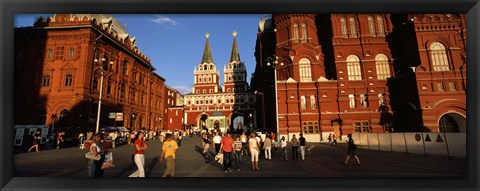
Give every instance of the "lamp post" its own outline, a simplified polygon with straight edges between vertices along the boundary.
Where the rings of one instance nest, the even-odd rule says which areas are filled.
[[[101,57],[102,64],[99,68],[101,71],[100,91],[99,94],[99,100],[97,113],[96,128],[96,133],[100,132],[99,131],[100,114],[101,110],[102,95],[103,89],[104,71],[108,69],[108,65],[106,65],[106,59],[104,56],[102,59]],[[97,63],[98,63],[98,59],[94,59],[94,62]],[[113,64],[113,61],[110,61],[110,64]]]
[[[276,116],[276,120],[277,138],[281,137],[279,135],[279,128],[278,111],[278,100],[277,83],[277,70],[278,60],[279,60],[278,56],[274,56],[276,57],[269,57],[266,59],[267,63],[267,66],[272,66],[274,70],[274,74],[275,96],[275,102]],[[280,66],[283,66],[283,62],[282,63],[281,61]],[[278,139],[277,141],[279,141]]]
[[[57,116],[54,112],[51,117],[52,121],[51,131],[52,135],[54,131],[54,127],[55,121],[57,117]]]

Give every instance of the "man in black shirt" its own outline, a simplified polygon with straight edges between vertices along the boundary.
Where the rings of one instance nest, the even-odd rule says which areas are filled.
[[[302,160],[306,159],[305,158],[305,152],[306,144],[306,140],[303,136],[303,134],[300,134],[299,143],[300,141],[300,149]]]

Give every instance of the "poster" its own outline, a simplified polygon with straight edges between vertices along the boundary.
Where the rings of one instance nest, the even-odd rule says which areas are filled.
[[[23,141],[24,130],[26,129],[23,128],[18,128],[17,130],[16,128],[16,133],[14,142],[14,146],[21,146]]]

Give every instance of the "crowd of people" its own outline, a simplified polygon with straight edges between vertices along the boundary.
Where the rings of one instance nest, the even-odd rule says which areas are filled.
[[[289,141],[282,135],[277,142],[274,133],[249,133],[233,134],[230,132],[213,131],[209,132],[205,131],[199,134],[202,147],[201,151],[206,163],[216,160],[225,173],[231,173],[233,168],[237,171],[241,170],[242,157],[250,159],[245,165],[250,166],[253,171],[259,171],[261,166],[260,160],[267,162],[272,160],[273,154],[286,162],[289,158],[296,161],[305,159],[307,144],[306,138],[300,133],[298,138],[294,133]],[[78,141],[81,149],[88,149],[89,154],[90,153],[97,158],[90,158],[86,156],[87,160],[88,177],[102,177],[104,170],[112,166],[113,155],[109,148],[115,148],[117,144],[125,143],[133,147],[132,157],[132,161],[137,168],[135,172],[131,173],[128,177],[145,177],[145,152],[147,152],[147,140],[157,140],[163,143],[159,158],[160,163],[165,162],[165,171],[162,177],[173,177],[175,173],[175,167],[176,153],[181,146],[182,142],[196,134],[194,131],[190,130],[161,131],[157,132],[140,130],[142,131],[122,132],[107,132],[103,131],[97,134],[90,131],[85,134],[81,133],[78,136]],[[349,133],[347,142],[347,155],[344,164],[347,165],[351,157],[355,158],[358,166],[360,166],[360,159],[355,153],[356,147],[351,135]],[[31,146],[28,151],[34,150],[38,153],[38,143],[41,138],[39,131],[32,136],[33,141]],[[65,132],[59,132],[55,138],[55,149],[62,149]],[[328,138],[328,145],[336,145],[337,141],[334,135],[330,134]],[[213,144],[214,154],[210,150],[210,144]]]

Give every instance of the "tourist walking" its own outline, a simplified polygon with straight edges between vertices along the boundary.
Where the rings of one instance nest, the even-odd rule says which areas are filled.
[[[335,133],[334,135],[333,133],[332,138],[333,143],[332,144],[336,146],[337,144],[337,139]]]
[[[245,132],[242,132],[242,135],[240,137],[242,144],[242,150],[241,155],[248,155],[248,146],[247,141],[248,137],[246,136]]]
[[[284,159],[287,160],[288,160],[287,151],[287,141],[286,141],[284,136],[283,135],[280,141],[280,144],[281,152],[285,153],[284,154]],[[281,156],[280,158],[282,158]]]
[[[265,159],[267,160],[271,160],[271,154],[272,140],[271,140],[269,135],[267,135],[264,141],[263,150],[264,148],[265,155]]]
[[[100,134],[95,134],[90,141],[91,143],[89,147],[91,153],[95,156],[101,155],[100,156],[100,160],[98,160],[88,159],[87,164],[89,177],[102,177],[103,175],[103,171],[101,167],[105,159],[105,150],[103,145],[101,142],[101,138]]]
[[[255,134],[252,133],[248,142],[251,157],[252,165],[252,169],[255,170],[255,169],[259,170],[258,163],[259,154],[259,150],[260,146],[259,143],[256,138]]]
[[[354,144],[354,140],[352,139],[352,135],[350,134],[348,134],[347,137],[348,138],[347,143],[348,144],[347,151],[347,156],[345,161],[344,164],[347,165],[349,160],[350,160],[350,156],[356,157],[355,158],[357,162],[357,165],[360,166],[361,164],[359,158],[354,152],[356,149],[356,145]]]
[[[35,151],[38,152],[38,148],[39,142],[41,138],[40,131],[38,131],[33,135],[31,135],[33,140],[32,145],[28,150],[29,153],[34,147],[35,149]]]
[[[332,143],[332,133],[329,133],[327,140],[328,140],[328,145],[331,145]]]
[[[137,170],[128,177],[145,177],[145,169],[144,171],[145,160],[144,153],[147,148],[147,146],[143,138],[144,138],[145,134],[143,131],[139,131],[135,136],[133,140],[134,148],[134,161],[137,167]]]
[[[232,153],[235,152],[233,148],[234,148],[234,141],[231,136],[231,134],[228,130],[226,136],[222,138],[221,143],[220,149],[223,153],[223,159],[224,171],[225,173],[230,172],[231,172],[231,169],[230,169],[232,161]]]
[[[160,158],[160,163],[162,162],[163,158],[165,158],[166,164],[166,168],[164,173],[162,177],[172,177],[174,176],[175,164],[175,153],[176,153],[178,149],[178,145],[172,137],[172,134],[166,134],[166,139],[163,144],[162,148],[162,152]]]
[[[221,144],[222,137],[220,136],[219,132],[215,132],[215,136],[213,137],[213,141],[215,149],[215,155],[217,155],[219,153]]]
[[[237,134],[236,139],[234,142],[234,148],[235,152],[234,152],[236,168],[237,168],[237,171],[240,171],[239,164],[241,160],[242,145],[242,141],[240,139],[240,135],[239,137]]]
[[[202,137],[202,141],[203,155],[206,163],[210,162],[211,157],[210,154],[209,150],[210,140],[208,138],[207,134],[203,134]]]
[[[64,140],[63,138],[64,132],[59,132],[56,139],[57,141],[57,145],[56,149],[59,149],[63,147]]]
[[[305,137],[304,139],[303,134],[300,134],[299,143],[300,147],[300,151],[302,160],[305,160],[305,156],[306,142],[307,144]]]
[[[291,140],[292,152],[292,159],[294,160],[298,160],[298,140],[295,135],[294,133],[293,136]]]

